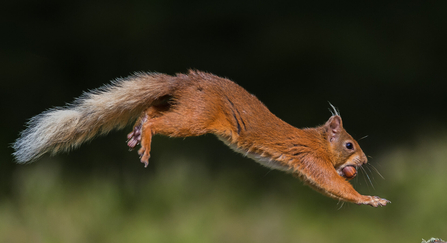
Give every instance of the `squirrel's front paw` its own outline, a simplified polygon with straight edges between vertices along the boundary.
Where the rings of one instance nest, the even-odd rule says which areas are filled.
[[[389,200],[385,199],[375,196],[366,196],[367,198],[366,200],[358,203],[359,204],[364,204],[374,206],[372,207],[384,206],[388,203],[392,203]]]

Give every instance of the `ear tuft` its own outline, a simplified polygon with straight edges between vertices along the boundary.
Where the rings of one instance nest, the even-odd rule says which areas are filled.
[[[332,111],[329,107],[329,111],[331,112],[332,116],[340,116],[340,113],[338,109],[333,105],[329,102],[328,102],[332,109]]]

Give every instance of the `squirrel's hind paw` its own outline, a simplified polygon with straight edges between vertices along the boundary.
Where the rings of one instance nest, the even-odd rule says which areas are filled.
[[[147,168],[147,167],[149,163],[149,161],[150,155],[148,150],[146,150],[146,148],[142,146],[139,150],[138,153],[140,156],[140,162],[143,163],[145,168]]]
[[[127,141],[127,146],[129,147],[129,151],[132,151],[135,147],[135,146],[139,144],[141,140],[141,128],[135,127],[133,131],[127,135],[128,140]]]

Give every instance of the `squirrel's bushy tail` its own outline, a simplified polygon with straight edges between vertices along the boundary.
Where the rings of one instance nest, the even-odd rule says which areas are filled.
[[[118,79],[109,84],[89,92],[86,92],[72,103],[64,107],[57,107],[44,112],[34,117],[28,122],[27,127],[21,134],[13,146],[15,151],[14,155],[18,163],[22,163],[31,162],[46,153],[49,152],[53,154],[63,151],[67,151],[76,147],[98,135],[107,133],[114,129],[121,129],[140,116],[143,111],[149,107],[154,100],[161,97],[172,93],[175,86],[175,78],[171,76],[157,73],[136,73],[135,75],[122,79]]]

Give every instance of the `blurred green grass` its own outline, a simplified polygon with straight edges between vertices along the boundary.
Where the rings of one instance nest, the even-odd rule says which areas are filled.
[[[374,190],[362,173],[353,182],[357,190],[363,194],[377,195],[391,200],[392,204],[382,208],[342,204],[316,193],[291,176],[280,172],[270,172],[262,179],[266,181],[261,186],[251,180],[250,171],[225,170],[218,173],[210,173],[205,167],[186,158],[171,156],[168,164],[161,161],[151,161],[158,164],[156,172],[140,178],[126,173],[117,180],[116,176],[108,174],[76,178],[68,176],[60,170],[60,161],[49,158],[31,165],[24,166],[15,171],[11,196],[0,200],[0,242],[205,242],[419,242],[423,238],[447,238],[447,197],[446,193],[447,177],[447,136],[438,136],[438,140],[431,137],[419,138],[418,142],[393,148],[376,157],[371,161],[386,179],[382,179],[373,170],[368,173],[375,188]]]

